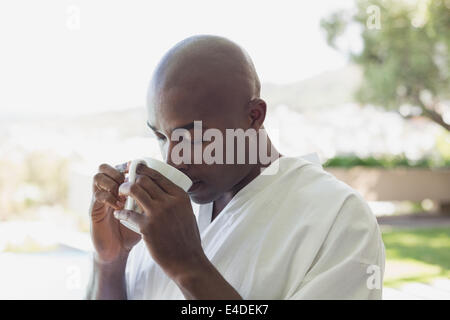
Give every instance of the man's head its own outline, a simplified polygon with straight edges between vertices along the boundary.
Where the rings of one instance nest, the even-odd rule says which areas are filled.
[[[158,138],[165,161],[187,174],[196,183],[189,193],[192,200],[198,203],[207,203],[215,200],[225,193],[230,191],[249,174],[254,164],[196,164],[191,163],[174,164],[171,158],[172,150],[179,142],[170,140],[173,130],[185,126],[193,136],[193,121],[202,121],[202,129],[215,128],[221,131],[225,138],[225,130],[240,128],[244,130],[252,128],[256,130],[262,128],[266,112],[266,103],[260,99],[260,83],[253,64],[247,53],[239,46],[227,39],[215,36],[203,35],[188,38],[177,44],[167,52],[155,70],[149,87],[147,104],[148,122]],[[193,144],[200,144],[203,150],[210,142],[194,140]],[[227,152],[224,144],[223,154],[225,158]]]

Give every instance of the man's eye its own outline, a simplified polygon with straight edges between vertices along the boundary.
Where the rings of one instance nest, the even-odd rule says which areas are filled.
[[[158,141],[163,141],[167,138],[164,136],[159,134],[155,134],[156,137]]]

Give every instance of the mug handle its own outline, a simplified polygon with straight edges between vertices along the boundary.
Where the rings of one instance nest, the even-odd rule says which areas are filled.
[[[136,179],[136,170],[138,165],[142,163],[143,164],[147,164],[147,162],[143,159],[138,159],[133,161],[132,161],[129,168],[129,172],[128,181],[132,183],[134,183]],[[140,234],[138,227],[134,224],[128,221],[120,220],[120,224],[121,223],[133,231]],[[128,196],[126,201],[125,208],[127,210],[133,210],[135,206],[135,200],[130,196]]]
[[[139,159],[132,161],[130,165],[129,170],[128,182],[133,183],[135,183],[136,179],[136,170],[138,165],[141,164],[147,164],[147,162],[143,159]],[[135,200],[130,196],[128,196],[127,199],[125,206],[126,211],[127,210],[133,210],[133,209],[135,205]]]

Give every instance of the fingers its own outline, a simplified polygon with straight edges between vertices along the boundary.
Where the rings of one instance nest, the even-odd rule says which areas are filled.
[[[99,173],[101,173],[105,174],[111,178],[118,184],[119,184],[123,183],[125,178],[123,173],[119,172],[118,170],[111,166],[107,164],[101,164],[99,167]]]
[[[110,192],[117,196],[118,192],[119,184],[114,180],[105,174],[103,173],[97,173],[94,177],[94,182],[96,186],[100,189]]]
[[[151,197],[139,184],[126,182],[126,183],[121,184],[119,188],[119,195],[122,196],[131,196],[141,207],[142,208],[151,208],[152,206],[152,199]]]
[[[128,210],[115,210],[114,213],[114,217],[119,220],[123,220],[126,221],[134,226],[136,230],[143,230],[144,224],[146,221],[147,217],[134,211]]]
[[[105,204],[110,206],[115,209],[120,209],[123,207],[124,203],[116,198],[112,193],[102,190],[97,190],[94,195],[97,202]]]
[[[106,204],[116,209],[122,209],[125,199],[120,199],[118,192],[119,186],[125,179],[124,175],[118,171],[118,170],[107,164],[103,164],[99,166],[99,171],[94,177],[94,196],[96,201],[100,203]]]
[[[161,189],[152,179],[147,176],[143,175],[138,175],[137,179],[136,180],[136,184],[140,185],[150,196],[153,199],[159,199],[163,196],[164,190]]]
[[[138,165],[136,172],[139,173],[137,174],[148,176],[152,180],[164,191],[169,194],[174,195],[182,189],[180,188],[167,178],[157,171],[142,164]]]

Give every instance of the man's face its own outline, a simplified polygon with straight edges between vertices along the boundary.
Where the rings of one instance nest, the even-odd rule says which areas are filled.
[[[224,193],[233,189],[250,171],[250,166],[246,164],[225,164],[226,155],[225,140],[225,130],[239,128],[246,130],[249,125],[245,107],[248,98],[225,95],[226,90],[203,89],[198,87],[189,89],[177,87],[163,90],[148,103],[148,123],[158,139],[164,160],[184,173],[195,183],[188,192],[192,200],[197,203],[206,203],[216,200]],[[201,121],[203,132],[208,129],[213,128],[221,130],[223,139],[223,164],[206,164],[202,157],[202,164],[194,164],[194,149],[197,148],[203,151],[210,141],[194,140],[194,121]],[[191,156],[190,163],[174,164],[172,149],[182,141],[171,141],[172,132],[178,128],[183,128],[187,129],[192,140],[191,147]]]

